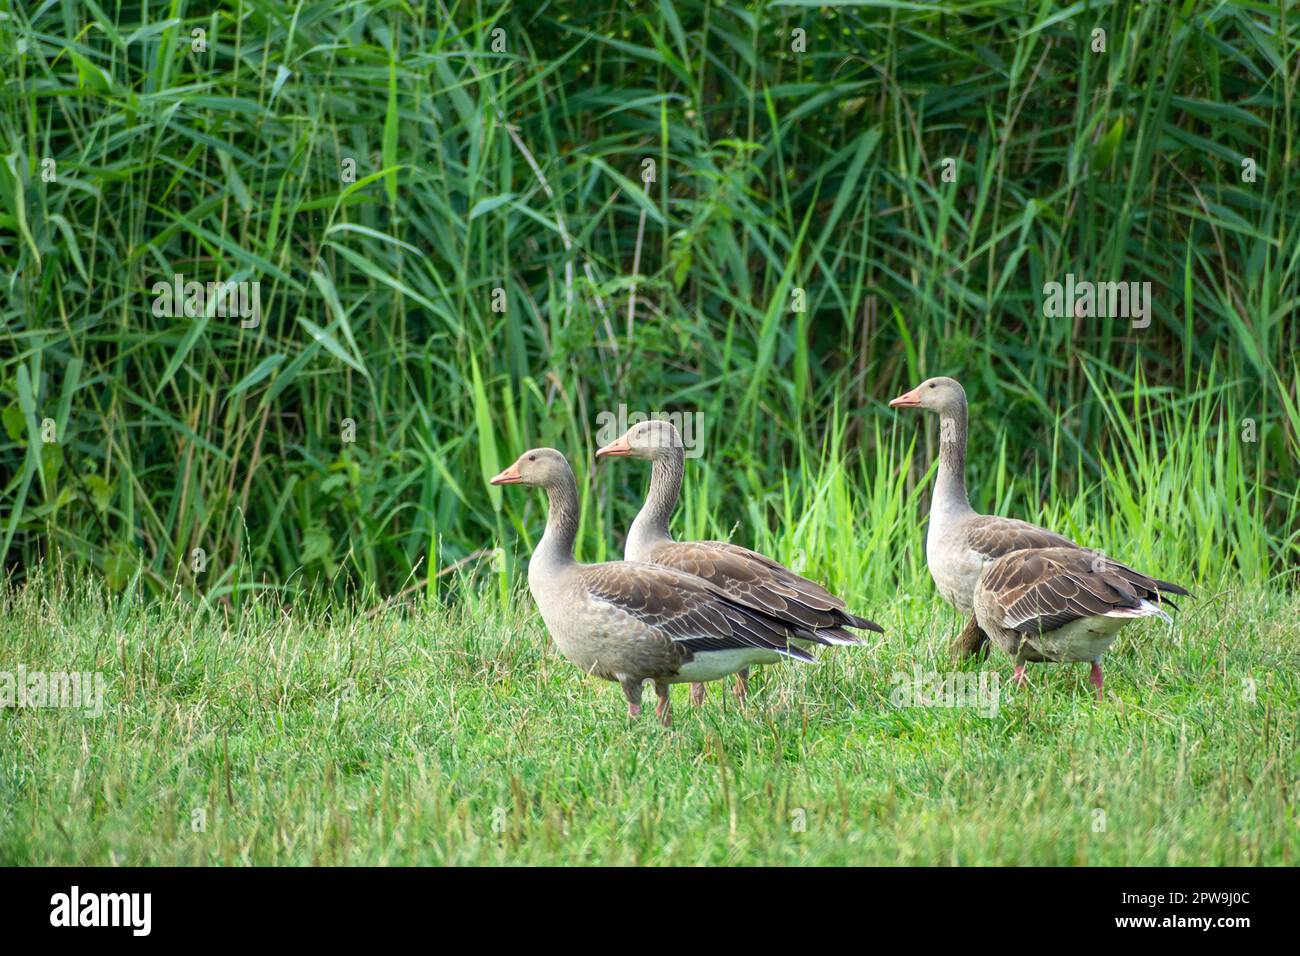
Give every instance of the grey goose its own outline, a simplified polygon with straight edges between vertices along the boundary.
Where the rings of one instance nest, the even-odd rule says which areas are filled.
[[[634,424],[624,435],[596,451],[596,457],[631,457],[651,462],[651,480],[645,502],[631,525],[625,544],[625,559],[677,569],[705,579],[735,600],[794,626],[813,631],[823,643],[851,645],[862,642],[844,628],[855,628],[883,632],[882,626],[848,611],[845,602],[818,584],[799,575],[769,557],[739,545],[721,541],[674,541],[668,525],[678,502],[684,469],[684,445],[678,430],[671,421],[654,419]],[[743,699],[747,690],[748,668],[737,671],[736,696]],[[698,704],[704,700],[704,684],[692,684],[691,697]]]
[[[978,514],[970,505],[965,481],[968,423],[967,400],[963,387],[951,377],[931,378],[889,402],[891,408],[920,408],[936,413],[940,419],[940,460],[932,497],[926,544],[926,561],[940,595],[965,615],[973,615],[975,588],[985,566],[1001,557],[1020,550],[1035,548],[1080,548],[1073,541],[1041,527],[1017,519]],[[965,652],[978,651],[986,637],[973,616],[959,640]],[[1151,578],[1159,601],[1161,594],[1188,595],[1182,586]]]
[[[828,643],[814,632],[740,602],[706,580],[680,570],[639,562],[578,563],[573,554],[579,516],[577,484],[566,458],[553,448],[538,448],[525,452],[515,463],[490,480],[493,485],[520,484],[542,488],[548,496],[548,516],[543,536],[532,555],[528,572],[529,588],[548,630],[562,654],[587,674],[619,683],[628,703],[628,716],[639,716],[643,682],[653,681],[658,699],[656,713],[665,725],[671,725],[670,687],[673,683],[714,681],[754,664],[813,658],[795,642]]]

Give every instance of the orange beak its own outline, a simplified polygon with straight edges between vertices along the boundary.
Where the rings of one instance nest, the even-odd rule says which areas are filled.
[[[889,407],[894,408],[913,408],[921,406],[920,395],[920,386],[893,399],[889,403]]]
[[[490,480],[490,484],[495,485],[513,484],[520,483],[522,479],[518,469],[518,464],[517,462],[501,472]]]
[[[631,454],[631,448],[625,435],[597,450],[595,454],[597,458],[609,456],[618,457],[627,456]]]

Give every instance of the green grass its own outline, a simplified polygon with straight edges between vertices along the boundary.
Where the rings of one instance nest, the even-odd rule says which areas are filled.
[[[1031,666],[1029,690],[1006,693],[992,718],[970,709],[898,708],[891,703],[895,672],[951,669],[945,645],[958,624],[923,578],[907,578],[892,595],[851,592],[853,604],[883,621],[888,633],[871,646],[828,653],[818,666],[763,668],[745,710],[713,684],[705,708],[694,710],[678,687],[674,728],[667,732],[649,716],[629,724],[617,686],[585,678],[555,652],[527,597],[502,607],[490,587],[454,609],[397,607],[369,617],[251,603],[239,618],[195,614],[185,606],[106,597],[99,587],[62,585],[41,574],[27,589],[7,592],[0,608],[0,642],[27,668],[101,670],[109,683],[105,715],[95,721],[67,711],[0,711],[0,863],[161,864],[457,863],[1296,864],[1300,859],[1300,822],[1293,797],[1299,784],[1300,652],[1295,640],[1296,597],[1235,586],[1202,592],[1169,626],[1147,622],[1125,629],[1107,661],[1107,700],[1096,705],[1083,666]],[[984,665],[1006,682],[1010,662],[996,657]],[[202,833],[191,826],[199,809],[207,816]]]

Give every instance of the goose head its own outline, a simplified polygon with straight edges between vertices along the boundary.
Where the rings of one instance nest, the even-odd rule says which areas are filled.
[[[572,471],[565,457],[554,448],[536,448],[525,452],[511,465],[490,480],[492,485],[520,484],[547,488],[566,482],[573,482]]]
[[[595,457],[629,457],[651,460],[668,457],[673,454],[680,455],[683,444],[681,436],[671,421],[652,419],[634,425],[621,437],[599,449]]]
[[[911,390],[889,401],[890,408],[923,408],[943,415],[955,412],[966,405],[966,397],[962,386],[954,379],[947,377],[935,377],[926,380]]]

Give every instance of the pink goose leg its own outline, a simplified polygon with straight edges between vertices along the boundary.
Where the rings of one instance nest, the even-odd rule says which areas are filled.
[[[628,703],[628,718],[640,717],[641,709],[642,686],[640,681],[629,678],[619,681]]]
[[[1102,669],[1099,661],[1094,661],[1091,666],[1089,681],[1096,687],[1096,694],[1098,702],[1103,700],[1103,678]]]

